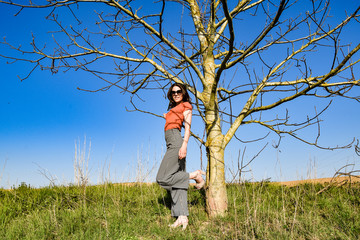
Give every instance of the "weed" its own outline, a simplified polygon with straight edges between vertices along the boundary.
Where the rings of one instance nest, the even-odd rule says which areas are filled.
[[[332,186],[320,194],[316,193],[324,187],[320,185],[307,184],[294,187],[286,187],[266,182],[256,183],[232,184],[227,185],[229,204],[228,214],[223,217],[209,219],[206,214],[204,192],[190,189],[188,193],[188,197],[190,216],[190,223],[186,231],[170,230],[168,225],[174,221],[170,215],[170,200],[166,191],[155,184],[106,184],[95,186],[87,186],[84,191],[83,186],[54,186],[38,189],[32,188],[24,183],[9,191],[0,189],[0,239],[357,239],[360,234],[360,185],[342,186]]]

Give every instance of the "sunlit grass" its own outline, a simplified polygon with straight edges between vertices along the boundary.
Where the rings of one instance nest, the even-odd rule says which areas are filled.
[[[168,225],[174,221],[170,216],[170,198],[166,191],[155,184],[107,184],[96,186],[88,186],[85,191],[81,186],[56,186],[45,188],[35,189],[24,184],[12,190],[0,190],[0,239],[357,239],[360,235],[360,186],[355,184],[329,188],[320,194],[316,194],[325,186],[321,185],[307,184],[294,187],[286,187],[265,182],[228,185],[229,212],[226,216],[213,219],[208,218],[205,211],[204,192],[193,189],[189,191],[188,198],[190,214],[188,227],[185,231],[169,229]]]

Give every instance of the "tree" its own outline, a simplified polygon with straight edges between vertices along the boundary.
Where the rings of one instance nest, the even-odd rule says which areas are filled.
[[[283,136],[288,135],[308,144],[327,149],[318,142],[320,131],[312,141],[298,134],[300,130],[320,123],[319,117],[328,106],[301,121],[291,122],[287,110],[282,109],[282,115],[274,114],[274,111],[299,98],[310,97],[315,99],[339,97],[359,101],[360,97],[355,95],[354,88],[360,86],[360,81],[356,74],[360,44],[347,42],[342,36],[345,29],[359,23],[359,6],[341,20],[333,19],[329,1],[251,0],[228,1],[224,0],[201,1],[197,0],[164,0],[155,2],[151,7],[141,8],[141,1],[121,0],[65,0],[29,1],[28,5],[20,1],[0,0],[1,4],[8,4],[19,8],[19,14],[27,8],[33,9],[40,8],[49,9],[47,20],[54,22],[59,27],[54,37],[55,49],[39,46],[34,35],[30,50],[14,46],[4,40],[3,44],[20,52],[23,56],[1,56],[17,61],[22,60],[34,64],[33,72],[37,67],[55,73],[61,70],[83,70],[104,82],[102,88],[85,91],[105,91],[111,88],[118,88],[132,96],[131,102],[136,110],[160,116],[147,110],[140,110],[135,102],[145,89],[164,89],[174,82],[184,83],[192,94],[195,111],[204,124],[206,137],[192,134],[206,148],[208,161],[207,167],[206,202],[209,216],[223,215],[227,208],[224,150],[232,138],[242,141],[236,135],[243,125],[254,124],[267,129],[277,135],[280,142]],[[320,69],[313,68],[317,55],[323,52],[332,56],[322,60],[324,66]],[[86,21],[91,12],[81,7],[88,3],[98,19],[95,24]],[[61,21],[69,13],[75,24],[67,25]],[[98,67],[101,62],[111,65],[111,69]],[[56,38],[62,34],[61,41]]]

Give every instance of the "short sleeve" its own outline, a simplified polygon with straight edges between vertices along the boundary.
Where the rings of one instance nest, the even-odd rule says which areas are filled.
[[[188,110],[192,110],[194,108],[192,106],[189,102],[185,102],[183,103],[184,107],[184,111]]]

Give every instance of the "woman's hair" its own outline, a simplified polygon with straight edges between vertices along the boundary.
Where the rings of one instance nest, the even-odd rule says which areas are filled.
[[[169,89],[167,94],[167,98],[168,98],[170,102],[169,103],[168,110],[176,106],[176,102],[174,101],[172,93],[173,87],[177,86],[178,87],[180,88],[182,92],[183,102],[189,102],[191,105],[191,99],[188,93],[184,84],[178,83],[174,83]]]

